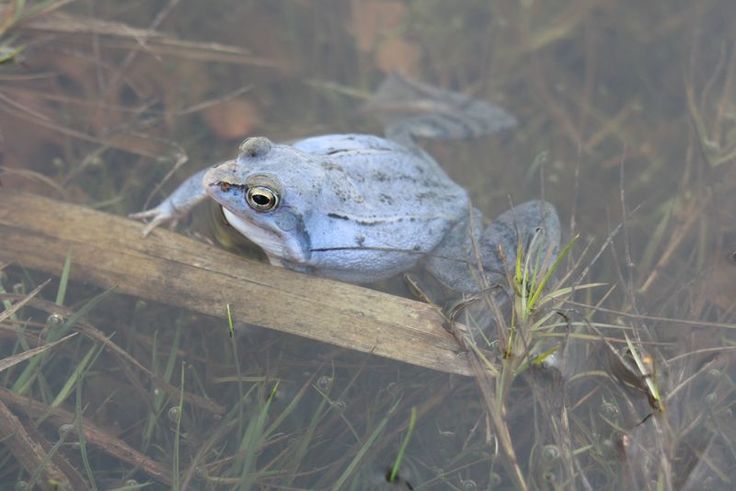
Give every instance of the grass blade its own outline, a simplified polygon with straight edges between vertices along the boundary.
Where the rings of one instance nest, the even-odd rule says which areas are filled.
[[[64,304],[64,302],[68,284],[71,265],[71,248],[68,252],[63,266],[56,298],[55,303],[60,306]]]
[[[407,433],[401,444],[396,458],[391,470],[389,477],[389,482],[395,482],[405,451],[406,447],[408,443],[411,438],[415,425],[416,421],[416,408],[412,406],[411,410]]]
[[[0,360],[0,372],[1,372],[13,366],[48,350],[59,344],[60,344],[77,335],[77,332],[70,334],[63,338],[53,342],[7,357]]]

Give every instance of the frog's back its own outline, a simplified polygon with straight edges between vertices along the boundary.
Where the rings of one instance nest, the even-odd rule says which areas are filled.
[[[320,213],[311,215],[309,224],[313,266],[325,275],[355,281],[352,276],[334,271],[326,272],[334,264],[361,271],[361,276],[369,279],[378,278],[371,270],[399,272],[405,270],[435,247],[452,225],[468,212],[469,200],[466,191],[453,182],[430,156],[417,148],[408,148],[398,143],[372,135],[343,134],[312,137],[293,143],[293,148],[315,157],[326,177],[320,199]]]
[[[315,156],[326,156],[324,166],[328,172],[337,173],[341,179],[347,178],[363,199],[358,208],[365,213],[385,215],[396,215],[408,207],[418,213],[422,210],[428,210],[430,215],[445,216],[454,221],[459,214],[467,212],[466,207],[468,198],[465,190],[455,184],[433,158],[417,147],[407,147],[399,143],[373,135],[359,134],[334,134],[307,138],[294,143],[295,148]]]
[[[354,151],[367,151],[372,150],[395,151],[399,152],[406,149],[401,145],[378,136],[366,134],[328,134],[304,138],[293,143],[292,145],[302,151],[316,155],[334,155]]]

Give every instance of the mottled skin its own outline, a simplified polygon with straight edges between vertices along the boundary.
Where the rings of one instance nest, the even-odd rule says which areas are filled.
[[[221,205],[227,222],[263,249],[272,263],[299,271],[356,283],[376,281],[408,270],[419,263],[446,287],[459,294],[475,293],[490,283],[498,282],[513,265],[519,242],[526,247],[533,243],[544,261],[553,258],[559,243],[560,227],[556,212],[549,203],[534,201],[518,205],[485,226],[480,212],[471,206],[466,191],[451,180],[433,158],[413,143],[412,127],[424,136],[451,138],[496,130],[510,124],[510,117],[492,105],[421,85],[411,85],[434,91],[432,100],[451,94],[453,107],[439,111],[441,117],[423,115],[413,119],[402,113],[400,121],[386,122],[393,140],[370,135],[341,134],[310,137],[291,144],[276,144],[263,137],[248,138],[241,144],[239,156],[193,175],[156,208],[132,216],[152,219],[144,230],[146,234],[161,223],[174,221],[187,213],[197,203],[209,197]],[[460,104],[465,120],[453,113],[449,121],[444,115]]]

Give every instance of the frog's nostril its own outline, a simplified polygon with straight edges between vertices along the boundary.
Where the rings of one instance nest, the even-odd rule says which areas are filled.
[[[240,145],[239,149],[241,153],[251,157],[257,157],[265,155],[271,150],[272,144],[270,140],[264,137],[253,137],[249,138],[246,138]]]

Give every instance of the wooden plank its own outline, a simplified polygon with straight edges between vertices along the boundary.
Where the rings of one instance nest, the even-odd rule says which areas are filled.
[[[124,218],[39,196],[0,188],[0,261],[12,261],[27,267],[58,275],[68,251],[72,251],[72,275],[74,279],[93,282],[103,287],[116,287],[119,292],[177,306],[224,319],[228,303],[236,320],[428,368],[470,376],[470,368],[453,337],[442,328],[442,316],[429,305],[357,286],[301,274],[253,261],[166,230],[158,229],[145,239],[141,235],[142,224]]]

